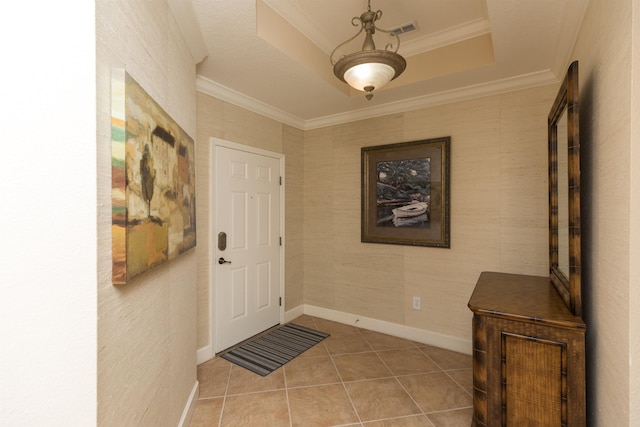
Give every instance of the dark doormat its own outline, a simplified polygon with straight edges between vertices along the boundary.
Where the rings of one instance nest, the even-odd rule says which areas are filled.
[[[328,334],[291,323],[288,323],[277,328],[221,355],[225,359],[262,376],[267,375],[329,336]]]

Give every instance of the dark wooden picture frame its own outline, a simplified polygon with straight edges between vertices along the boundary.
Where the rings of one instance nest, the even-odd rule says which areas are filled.
[[[449,203],[450,155],[450,136],[430,139],[369,147],[362,147],[361,152],[361,242],[450,248],[450,216]]]
[[[581,230],[580,207],[580,158],[578,61],[574,61],[569,67],[548,117],[549,181],[549,243],[550,279],[574,315],[582,316],[581,279]]]

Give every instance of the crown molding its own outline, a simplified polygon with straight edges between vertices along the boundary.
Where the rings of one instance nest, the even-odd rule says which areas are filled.
[[[400,43],[399,53],[405,56],[411,56],[485,34],[492,30],[488,19],[479,18],[439,32],[427,34],[411,40]],[[272,9],[326,53],[330,54],[336,46],[315,24],[312,18],[306,15],[293,0],[263,0],[261,1]]]
[[[273,107],[204,77],[198,75],[196,78],[196,90],[200,92],[217,98],[269,118],[305,131],[305,121],[300,118]]]
[[[408,57],[456,43],[491,32],[490,23],[485,19],[478,19],[439,32],[430,34],[404,42],[400,43],[399,53]]]
[[[452,90],[435,93],[403,100],[360,110],[337,114],[318,118],[305,121],[305,131],[354,121],[367,119],[425,108],[488,96],[550,84],[559,83],[558,78],[549,70],[539,72],[533,73],[482,84],[474,85]]]
[[[183,36],[193,58],[195,64],[199,63],[208,56],[208,49],[205,42],[196,16],[191,1],[177,0],[168,0],[168,5],[175,19],[179,29]]]
[[[559,83],[559,79],[550,69],[542,71],[452,90],[416,97],[359,110],[352,111],[306,120],[277,109],[201,76],[197,76],[196,83],[196,89],[201,92],[246,109],[269,118],[302,130],[310,130],[393,114],[399,113],[451,103],[546,85]]]
[[[334,46],[330,39],[318,28],[312,19],[308,16],[291,0],[263,0],[261,1],[278,14],[303,35],[313,42],[323,51],[328,54],[333,50]]]

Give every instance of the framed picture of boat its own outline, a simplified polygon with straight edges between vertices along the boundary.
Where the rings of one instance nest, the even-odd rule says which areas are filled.
[[[431,139],[361,148],[361,157],[362,189],[361,196],[361,242],[450,248],[449,178],[450,174],[450,136]]]

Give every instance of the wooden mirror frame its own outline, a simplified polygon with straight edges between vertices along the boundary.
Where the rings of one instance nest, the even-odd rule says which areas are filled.
[[[580,163],[578,61],[574,61],[569,67],[550,112],[548,118],[549,181],[549,241],[550,279],[561,296],[574,315],[582,316],[581,281],[581,238],[580,215]],[[568,229],[569,275],[564,274],[559,267],[559,252],[558,203],[559,199],[558,188],[559,179],[568,179]],[[567,177],[558,177],[558,136],[557,132],[558,122],[565,113],[567,118]]]

